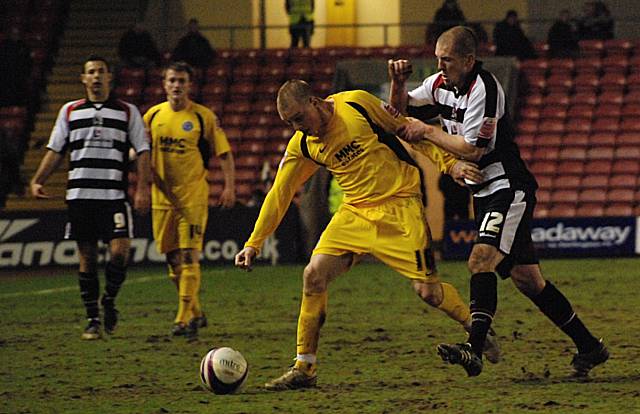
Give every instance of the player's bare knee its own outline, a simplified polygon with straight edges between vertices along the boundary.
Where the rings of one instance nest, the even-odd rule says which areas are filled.
[[[127,255],[122,252],[118,251],[111,254],[110,261],[113,265],[120,267],[126,267],[127,263]]]
[[[442,303],[443,297],[442,287],[438,284],[430,284],[426,283],[414,282],[413,286],[415,291],[418,295],[423,301],[431,306],[437,307]]]
[[[515,286],[524,294],[529,297],[533,297],[539,294],[545,286],[545,281],[540,273],[529,269],[514,268],[511,273],[511,278]]]
[[[473,249],[468,261],[467,265],[469,270],[472,274],[486,272],[494,272],[494,266],[495,256],[496,250],[488,246],[480,245],[476,245]]]
[[[305,268],[303,273],[304,287],[304,294],[316,294],[324,292],[327,288],[327,275],[322,272],[314,265],[310,263]]]

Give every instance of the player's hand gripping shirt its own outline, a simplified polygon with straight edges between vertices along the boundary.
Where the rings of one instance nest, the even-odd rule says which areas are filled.
[[[476,197],[489,195],[506,188],[536,188],[537,184],[520,157],[519,150],[514,141],[514,131],[505,109],[505,95],[501,85],[491,73],[483,69],[479,61],[470,75],[466,85],[461,89],[447,86],[440,72],[426,78],[422,85],[409,92],[408,113],[412,116],[425,120],[438,116],[443,127],[449,134],[463,136],[467,143],[486,150],[478,163],[484,175],[484,182],[476,184],[467,182]]]
[[[150,133],[152,141],[152,162],[153,172],[152,207],[159,209],[179,208],[198,205],[206,205],[208,201],[207,166],[211,147],[215,152],[216,157],[230,151],[230,146],[224,132],[219,126],[216,118],[212,111],[205,107],[193,102],[186,108],[180,111],[173,111],[169,103],[164,102],[149,109],[144,116],[144,121]]]
[[[263,242],[278,226],[297,190],[321,165],[331,172],[344,193],[343,203],[357,207],[380,204],[393,197],[422,197],[421,173],[400,140],[393,133],[399,126],[407,121],[397,110],[374,96],[364,91],[349,91],[331,95],[326,99],[334,101],[334,113],[323,137],[308,136],[298,130],[291,138],[279,167],[273,186],[266,198],[252,234],[246,245],[259,249]],[[437,164],[441,171],[448,171],[457,160],[431,143],[425,143],[420,151]]]

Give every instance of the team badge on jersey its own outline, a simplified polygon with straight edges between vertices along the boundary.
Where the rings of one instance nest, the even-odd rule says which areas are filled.
[[[182,128],[183,130],[188,132],[192,130],[194,126],[192,122],[188,121],[185,121],[182,126]]]
[[[495,132],[497,124],[496,118],[484,118],[483,122],[481,126],[478,134],[478,138],[483,139],[491,139]]]
[[[397,118],[400,114],[400,112],[393,106],[385,102],[382,102],[382,105],[383,109],[395,118]]]

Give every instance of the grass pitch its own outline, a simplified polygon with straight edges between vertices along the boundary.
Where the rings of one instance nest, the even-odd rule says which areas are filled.
[[[80,341],[80,335],[85,323],[74,270],[52,270],[48,275],[8,275],[0,278],[0,413],[391,413],[501,413],[538,412],[569,413],[639,413],[640,405],[640,323],[637,315],[640,259],[550,260],[543,262],[543,272],[569,297],[580,316],[597,336],[603,336],[613,356],[605,365],[595,369],[587,381],[569,378],[573,344],[507,281],[500,282],[498,312],[495,324],[505,357],[499,365],[486,364],[481,377],[468,379],[461,367],[444,364],[435,354],[435,344],[465,339],[461,328],[416,297],[405,279],[382,265],[362,264],[334,282],[330,288],[328,321],[322,331],[319,356],[319,383],[316,389],[275,393],[261,389],[265,381],[284,372],[295,354],[296,323],[300,298],[302,266],[258,267],[250,274],[231,268],[203,268],[202,302],[211,326],[202,330],[196,343],[168,337],[177,302],[174,286],[166,279],[164,267],[131,269],[118,303],[122,320],[115,335],[98,341]],[[215,396],[199,386],[198,368],[201,357],[213,346],[231,346],[241,351],[250,363],[250,377],[241,395]],[[463,263],[440,263],[441,275],[468,296],[468,276]]]

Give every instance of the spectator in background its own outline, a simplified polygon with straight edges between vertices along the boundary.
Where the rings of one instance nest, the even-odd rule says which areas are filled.
[[[464,25],[466,19],[456,0],[445,0],[443,4],[436,12],[434,16],[433,23],[427,28],[427,45],[434,45],[438,37],[445,31],[452,27],[459,25]]]
[[[535,51],[532,44],[523,31],[520,24],[516,10],[509,10],[504,19],[496,24],[493,35],[496,48],[496,56],[514,56],[521,60],[531,59],[536,57]]]
[[[0,43],[0,75],[3,85],[0,89],[0,106],[25,105],[28,100],[29,85],[28,81],[31,73],[31,50],[22,37],[22,33],[20,28],[15,26],[10,29],[9,35],[5,40]]]
[[[183,61],[194,67],[207,68],[215,56],[215,52],[207,39],[199,32],[199,23],[197,19],[191,18],[188,24],[188,32],[179,41],[173,52],[172,61]]]
[[[578,36],[580,40],[585,40],[598,39],[602,40],[611,39],[614,37],[614,23],[609,10],[603,1],[589,1],[584,3],[584,16],[578,20]]]
[[[160,54],[150,33],[145,29],[141,22],[137,22],[132,28],[125,32],[120,40],[118,48],[118,53],[122,63],[127,66],[134,67],[142,67],[147,68],[153,65],[159,64],[160,60]]]
[[[314,20],[313,16],[315,5],[314,0],[285,0],[285,7],[290,20],[289,25],[289,29],[291,37],[291,48],[296,48],[302,39],[303,47],[308,48],[310,44],[310,40],[314,29]]]
[[[570,17],[570,13],[568,9],[564,9],[560,11],[559,18],[552,26],[549,31],[547,41],[549,48],[549,56],[553,58],[572,58],[578,55],[579,49],[577,31]]]

